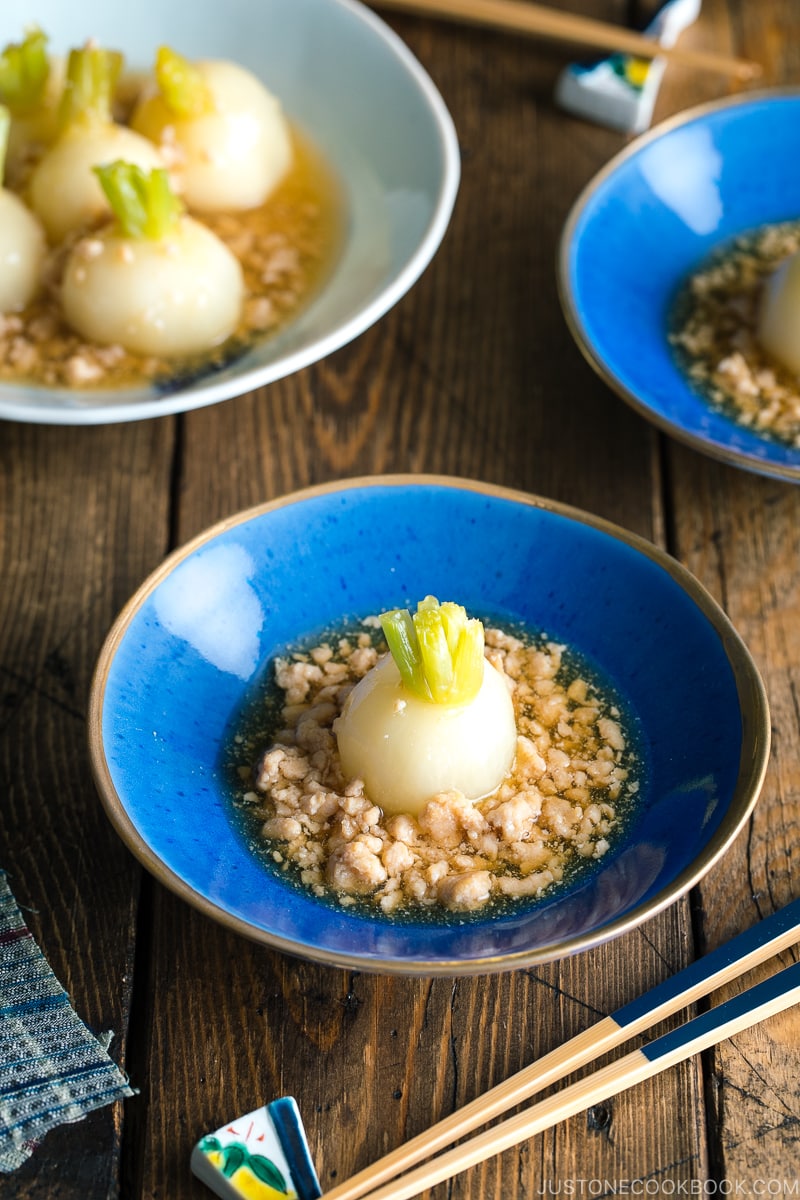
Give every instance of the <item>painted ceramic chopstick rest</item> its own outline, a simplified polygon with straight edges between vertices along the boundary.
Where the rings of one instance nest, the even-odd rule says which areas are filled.
[[[628,54],[617,53],[592,64],[571,63],[561,72],[556,86],[555,99],[562,108],[596,122],[627,133],[640,133],[649,127],[666,63],[664,58],[647,60]],[[669,0],[659,10],[644,32],[646,36],[666,47],[674,45],[680,33],[698,18],[702,0]]]
[[[282,1097],[254,1111],[235,1119],[202,1138],[192,1150],[191,1166],[192,1172],[223,1200],[318,1200],[321,1190],[312,1161],[299,1111],[293,1097]]]

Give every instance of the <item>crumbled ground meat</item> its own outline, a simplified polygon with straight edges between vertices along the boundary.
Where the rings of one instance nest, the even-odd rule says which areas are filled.
[[[410,904],[464,911],[479,909],[494,897],[537,897],[562,878],[569,862],[600,858],[607,850],[622,796],[634,794],[638,786],[630,777],[632,756],[617,712],[584,677],[563,680],[563,647],[551,642],[530,644],[496,629],[486,630],[487,657],[507,678],[514,705],[518,732],[517,755],[510,775],[492,796],[474,804],[455,790],[433,796],[417,817],[408,814],[384,815],[365,793],[363,781],[343,779],[332,726],[354,684],[376,664],[379,654],[369,631],[275,662],[276,681],[284,693],[283,726],[255,766],[242,764],[240,774],[255,791],[244,796],[251,810],[262,819],[261,834],[271,846],[275,863],[299,867],[301,881],[319,895],[332,894],[345,906],[367,897],[388,915]]]
[[[734,243],[717,251],[689,278],[675,305],[675,325],[669,336],[692,384],[715,405],[732,413],[740,424],[771,435],[800,449],[800,381],[768,356],[755,337],[763,282],[783,260],[800,249],[800,221],[769,226],[736,239]]]
[[[327,169],[310,146],[295,136],[295,165],[274,194],[260,208],[236,214],[202,214],[202,222],[222,239],[242,264],[245,280],[245,298],[240,325],[229,340],[203,357],[177,361],[133,354],[118,346],[101,346],[85,340],[69,328],[61,316],[59,290],[67,253],[79,238],[76,233],[52,251],[46,264],[44,289],[23,313],[0,315],[0,382],[11,380],[47,386],[86,389],[125,387],[148,381],[166,382],[172,377],[221,365],[233,354],[282,327],[295,313],[323,279],[339,245],[338,199]],[[83,246],[88,257],[99,243],[90,239]]]

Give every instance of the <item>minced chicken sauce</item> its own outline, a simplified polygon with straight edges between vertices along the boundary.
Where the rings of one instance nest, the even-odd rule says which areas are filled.
[[[669,339],[691,384],[713,405],[721,409],[744,427],[800,448],[800,381],[762,350],[756,334],[762,289],[767,279],[787,257],[800,250],[800,221],[764,226],[714,250],[681,288],[671,315]]]
[[[618,709],[582,671],[566,670],[565,647],[548,640],[525,640],[497,629],[486,629],[486,657],[505,675],[512,695],[518,731],[516,758],[509,776],[491,797],[472,803],[457,790],[433,796],[417,817],[407,814],[386,815],[365,793],[363,782],[342,777],[333,726],[353,686],[375,665],[381,652],[378,621],[370,618],[354,634],[324,641],[312,649],[274,662],[275,680],[281,696],[277,728],[266,747],[263,728],[236,735],[234,763],[243,786],[238,799],[257,842],[273,865],[316,894],[345,906],[364,904],[388,915],[423,909],[468,913],[502,899],[542,897],[576,867],[600,859],[610,847],[616,829],[638,787],[634,750]]]

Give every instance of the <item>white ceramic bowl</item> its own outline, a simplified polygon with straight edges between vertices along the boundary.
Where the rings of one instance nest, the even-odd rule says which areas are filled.
[[[313,303],[282,331],[224,369],[166,392],[147,386],[124,390],[84,391],[0,383],[0,417],[38,423],[87,424],[125,421],[174,413],[215,403],[285,376],[325,356],[363,332],[405,294],[429,263],[447,228],[459,181],[458,143],[452,121],[434,84],[404,44],[374,13],[353,0],[223,0],[137,0],[137,4],[115,5],[88,0],[75,7],[58,0],[5,0],[0,9],[0,46],[21,39],[24,29],[36,23],[49,35],[51,51],[60,54],[91,36],[106,46],[124,51],[128,67],[148,69],[160,44],[168,44],[189,58],[229,58],[254,71],[281,100],[290,119],[312,139],[333,166],[344,188],[347,211],[346,242],[333,274]]]

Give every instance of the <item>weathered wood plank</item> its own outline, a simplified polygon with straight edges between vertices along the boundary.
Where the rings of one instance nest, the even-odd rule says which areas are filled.
[[[800,722],[797,699],[800,674],[797,573],[800,519],[797,489],[702,461],[690,452],[676,449],[672,455],[674,487],[679,492],[691,472],[695,504],[680,511],[677,527],[677,553],[723,605],[749,647],[764,678],[771,708],[773,739],[771,763],[762,795],[746,830],[700,887],[699,917],[703,940],[710,948],[795,897],[794,862],[800,822]],[[709,1057],[711,1103],[719,1138],[712,1154],[717,1177],[738,1180],[795,1178],[800,1110],[798,1016],[790,1012],[717,1048]]]
[[[7,796],[0,817],[5,865],[35,933],[87,1022],[125,1034],[134,986],[136,1037],[129,1062],[141,1097],[51,1134],[28,1165],[2,1183],[3,1196],[84,1198],[203,1197],[188,1171],[189,1147],[205,1130],[275,1094],[297,1095],[324,1183],[338,1181],[681,966],[696,953],[685,901],[626,937],[572,960],[491,978],[411,981],[325,969],[272,953],[229,934],[145,880],[136,980],[131,981],[139,872],[106,823],[91,787],[82,727],[90,670],[112,615],[169,547],[170,528],[179,542],[238,509],[320,480],[391,471],[454,473],[530,490],[603,514],[671,548],[717,595],[749,643],[765,677],[773,709],[775,748],[766,789],[748,830],[697,891],[694,916],[702,947],[715,945],[793,894],[793,856],[798,824],[798,516],[795,489],[742,475],[668,443],[663,482],[659,438],[597,380],[570,341],[556,297],[554,261],[560,227],[576,194],[626,139],[556,112],[550,95],[566,50],[500,35],[398,17],[391,21],[431,71],[455,117],[463,155],[463,186],[444,246],[417,287],[372,330],[322,364],[260,392],[186,417],[102,430],[4,426],[0,443],[0,550],[5,582],[0,598],[0,757]],[[794,1178],[797,1140],[797,1019],[789,1013],[708,1056],[705,1093],[696,1062],[652,1081],[431,1193],[463,1200],[522,1200],[583,1180],[670,1182]],[[790,0],[755,6],[740,0],[706,0],[701,20],[683,35],[685,44],[743,54],[761,60],[768,84],[795,78],[800,41],[782,35],[798,21]],[[726,81],[673,65],[666,74],[657,116],[730,91]],[[564,7],[621,20],[628,3],[572,0]],[[171,470],[176,426],[181,431],[179,492],[171,502]],[[707,1116],[720,1132],[706,1147]]]
[[[171,421],[120,428],[70,429],[4,424],[0,438],[0,554],[4,581],[0,593],[0,767],[4,796],[0,814],[1,861],[31,929],[82,1019],[96,1031],[115,1030],[112,1055],[124,1064],[126,1031],[130,1007],[139,872],[103,814],[92,784],[85,741],[84,717],[91,672],[108,626],[130,592],[163,556],[167,544],[172,425]],[[121,1105],[95,1112],[82,1127],[66,1126],[53,1131],[27,1164],[2,1182],[2,1195],[19,1199],[48,1195],[85,1200],[117,1195]]]

